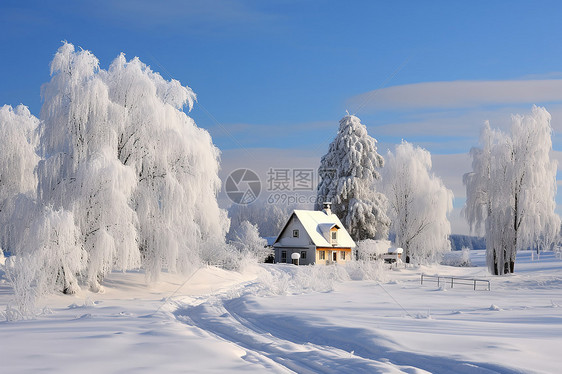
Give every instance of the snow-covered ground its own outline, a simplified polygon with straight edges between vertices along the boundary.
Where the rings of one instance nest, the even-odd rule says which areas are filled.
[[[144,285],[144,275],[136,272],[111,274],[105,282],[105,293],[97,294],[84,291],[74,296],[54,295],[42,300],[43,312],[34,319],[15,322],[0,322],[1,373],[38,372],[57,373],[74,372],[148,372],[257,372],[340,373],[344,372],[473,373],[558,372],[562,364],[562,261],[550,253],[543,254],[539,261],[532,261],[530,252],[519,253],[514,276],[490,277],[484,265],[484,251],[472,251],[471,256],[474,267],[459,268],[439,265],[384,270],[383,282],[349,279],[348,272],[340,268],[300,267],[289,265],[263,265],[250,267],[240,274],[213,268],[203,268],[188,278],[165,274],[159,283],[149,287]],[[466,285],[446,286],[420,282],[421,272],[428,274],[451,275],[491,280],[491,291]],[[11,290],[5,281],[0,280],[0,312],[11,298]]]

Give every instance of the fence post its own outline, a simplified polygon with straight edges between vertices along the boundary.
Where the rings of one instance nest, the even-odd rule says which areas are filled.
[[[438,275],[437,279],[438,277],[438,287],[440,287],[440,278]]]
[[[476,290],[476,280],[474,280],[474,290]]]
[[[421,285],[423,285],[423,275],[424,275],[422,272],[421,277]]]
[[[451,288],[453,288],[454,279],[455,278],[451,277]]]

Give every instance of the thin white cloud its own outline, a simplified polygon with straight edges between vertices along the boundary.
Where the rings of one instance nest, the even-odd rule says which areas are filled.
[[[492,109],[483,109],[479,108],[451,110],[436,110],[429,113],[424,111],[409,113],[404,116],[392,116],[392,122],[384,122],[377,118],[377,114],[366,114],[361,116],[363,121],[368,127],[369,134],[377,139],[381,148],[385,151],[387,146],[398,142],[402,139],[423,147],[427,149],[432,153],[468,153],[471,148],[478,145],[479,137],[484,122],[488,120],[493,128],[497,128],[509,133],[512,122],[512,115],[517,114],[526,115],[530,113],[533,104],[503,106]],[[552,103],[545,106],[552,116],[551,124],[553,129],[553,147],[557,150],[562,150],[562,103]]]
[[[489,121],[493,127],[498,127],[504,129],[508,129],[511,122],[511,114],[525,114],[531,111],[531,105],[524,109],[512,107],[504,108],[499,108],[495,110],[472,110],[468,111],[464,109],[455,111],[446,110],[427,113],[412,114],[403,120],[397,118],[393,122],[370,127],[369,129],[375,137],[380,136],[400,136],[407,140],[409,136],[431,136],[478,137],[481,128],[485,121]],[[367,117],[369,116],[365,115],[365,122],[368,123]]]
[[[354,110],[365,111],[374,110],[403,109],[466,108],[487,105],[508,105],[528,103],[534,103],[539,104],[553,102],[562,102],[562,79],[544,79],[540,80],[481,81],[429,82],[390,87],[364,93],[349,99],[347,105]]]

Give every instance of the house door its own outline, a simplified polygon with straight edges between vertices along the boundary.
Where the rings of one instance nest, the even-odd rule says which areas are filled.
[[[333,258],[333,262],[337,262],[337,252],[335,251],[331,252],[334,254],[332,254]]]

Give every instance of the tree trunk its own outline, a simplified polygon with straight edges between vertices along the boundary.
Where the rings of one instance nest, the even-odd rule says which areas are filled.
[[[493,260],[494,264],[493,269],[493,275],[500,275],[499,273],[499,269],[503,269],[503,275],[507,274],[514,273],[514,266],[515,262],[513,261],[508,261],[506,258],[507,251],[504,250],[504,263],[502,264],[498,263],[498,260],[495,251],[493,253]]]

